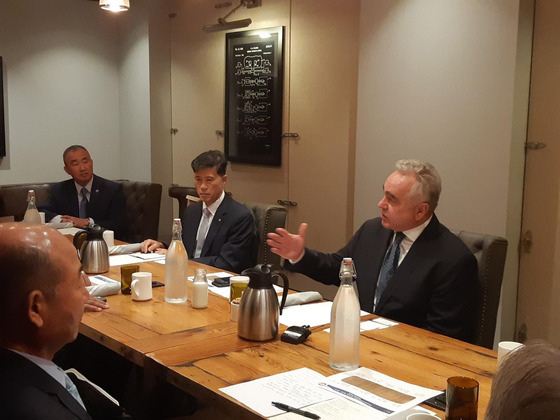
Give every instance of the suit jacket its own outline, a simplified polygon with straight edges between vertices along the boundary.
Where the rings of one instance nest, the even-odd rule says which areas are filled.
[[[210,226],[199,258],[193,258],[196,247],[196,238],[199,224],[202,217],[202,202],[195,203],[187,207],[183,215],[182,223],[183,227],[183,242],[189,256],[192,260],[219,268],[238,273],[247,268],[252,267],[256,264],[256,234],[254,218],[250,210],[242,204],[235,201],[230,196],[226,195],[218,208]]]
[[[378,315],[466,341],[472,340],[475,326],[475,316],[474,312],[478,274],[476,259],[460,239],[439,222],[434,214],[432,220],[414,243],[404,259],[398,267],[380,298],[375,311]],[[365,222],[355,234],[347,245],[335,253],[327,254],[307,249],[301,261],[294,265],[286,261],[286,268],[299,272],[325,284],[340,284],[338,274],[341,261],[345,257],[352,257],[355,264],[361,310],[372,312],[375,292],[382,263],[394,231],[383,228],[380,217]]]
[[[117,238],[123,237],[122,236],[126,211],[126,200],[122,191],[122,185],[116,182],[110,181],[94,174],[90,199],[87,205],[87,217],[94,219],[95,223],[100,224],[103,228],[113,230]],[[44,211],[46,215],[46,220],[49,221],[57,215],[67,215],[79,217],[79,209],[78,196],[73,178],[53,185],[50,193],[47,202],[38,206],[40,211]]]
[[[41,368],[25,358],[9,350],[0,349],[0,416],[7,419],[30,420],[59,420],[74,419],[91,420],[92,418],[76,400],[68,392],[63,386]]]

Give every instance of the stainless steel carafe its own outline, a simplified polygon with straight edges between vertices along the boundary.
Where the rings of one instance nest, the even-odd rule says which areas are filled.
[[[103,238],[103,228],[100,226],[95,224],[90,228],[88,228],[75,234],[73,242],[78,251],[78,255],[82,263],[82,268],[85,273],[92,274],[104,273],[109,271],[109,254],[107,245]]]
[[[289,283],[286,275],[278,271],[273,271],[271,265],[260,264],[252,268],[244,270],[241,274],[249,276],[250,280],[247,288],[243,293],[241,300],[239,309],[238,332],[239,337],[253,341],[268,341],[276,338],[278,334],[279,318],[279,314],[283,308],[285,303],[289,288]],[[277,276],[283,278],[283,292],[282,301],[279,308],[278,297],[273,287],[273,283],[272,279]]]

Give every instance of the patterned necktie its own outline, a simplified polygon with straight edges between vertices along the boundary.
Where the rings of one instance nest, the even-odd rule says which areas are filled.
[[[403,232],[397,232],[393,243],[386,254],[381,269],[378,283],[375,295],[374,304],[374,310],[389,281],[397,268],[400,255],[400,245],[405,236]]]
[[[67,372],[61,371],[64,373],[65,385],[66,390],[72,395],[85,410],[86,408],[80,396],[76,386],[75,385],[70,378],[66,373]]]
[[[81,198],[79,206],[79,218],[84,219],[88,218],[87,217],[87,207],[86,207],[88,202],[87,197],[87,193],[88,191],[84,186],[81,190]]]
[[[194,256],[195,258],[199,258],[204,244],[205,240],[209,227],[210,216],[210,212],[208,208],[204,208],[203,213],[198,232],[197,239],[197,243]]]

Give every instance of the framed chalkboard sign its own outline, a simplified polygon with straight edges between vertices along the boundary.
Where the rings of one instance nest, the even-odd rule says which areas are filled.
[[[0,57],[0,157],[6,157],[6,147],[5,130],[4,107],[3,83],[3,68],[2,57]]]
[[[280,166],[282,153],[282,113],[283,91],[283,27],[263,29],[231,33],[226,34],[226,68],[225,153],[228,161],[250,163],[273,166]]]

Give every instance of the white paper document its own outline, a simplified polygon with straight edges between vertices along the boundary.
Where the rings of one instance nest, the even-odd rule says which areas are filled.
[[[392,326],[398,325],[398,323],[384,318],[377,318],[370,320],[361,322],[360,326],[360,330],[363,331],[368,331],[378,329],[383,329],[388,328]]]
[[[440,391],[417,386],[363,367],[352,371],[344,372],[328,377],[325,386],[335,393],[357,403],[370,408],[379,417],[370,417],[383,419],[394,414],[411,408],[440,393]]]
[[[140,251],[141,244],[139,243],[132,243],[134,244],[130,244],[116,245],[114,246],[109,248],[109,254],[111,255],[124,254],[131,254],[131,253]]]
[[[224,393],[236,399],[255,411],[266,417],[277,415],[283,413],[283,411],[273,406],[272,402],[280,402],[298,408],[304,407],[318,402],[327,400],[336,397],[324,387],[321,387],[316,384],[325,381],[326,377],[308,368],[299,369],[235,385],[219,389]]]
[[[86,287],[91,296],[107,296],[119,293],[121,289],[121,283],[108,277],[101,275],[92,275],[88,276],[92,285]]]
[[[72,227],[68,227],[66,228],[59,229],[59,232],[64,235],[75,235],[78,231],[82,231],[84,229]]]
[[[333,303],[329,301],[318,303],[292,306],[284,308],[281,316],[280,317],[280,323],[287,326],[300,325],[309,325],[313,327],[321,325],[329,324],[331,319],[331,311]],[[361,311],[361,316],[367,315],[368,313],[364,311]]]
[[[440,391],[412,385],[364,367],[326,377],[307,368],[303,368],[219,389],[265,417],[275,416],[274,420],[300,420],[301,416],[291,413],[286,413],[271,405],[275,401],[319,415],[322,420],[370,420],[399,419],[404,418],[398,413],[424,411],[416,406],[427,399],[437,395]]]
[[[138,264],[144,261],[130,255],[110,255],[109,258],[109,262],[110,266],[118,266],[132,264]]]
[[[134,257],[142,261],[150,261],[161,260],[165,260],[166,254],[150,253],[135,252],[130,254],[131,257]]]

